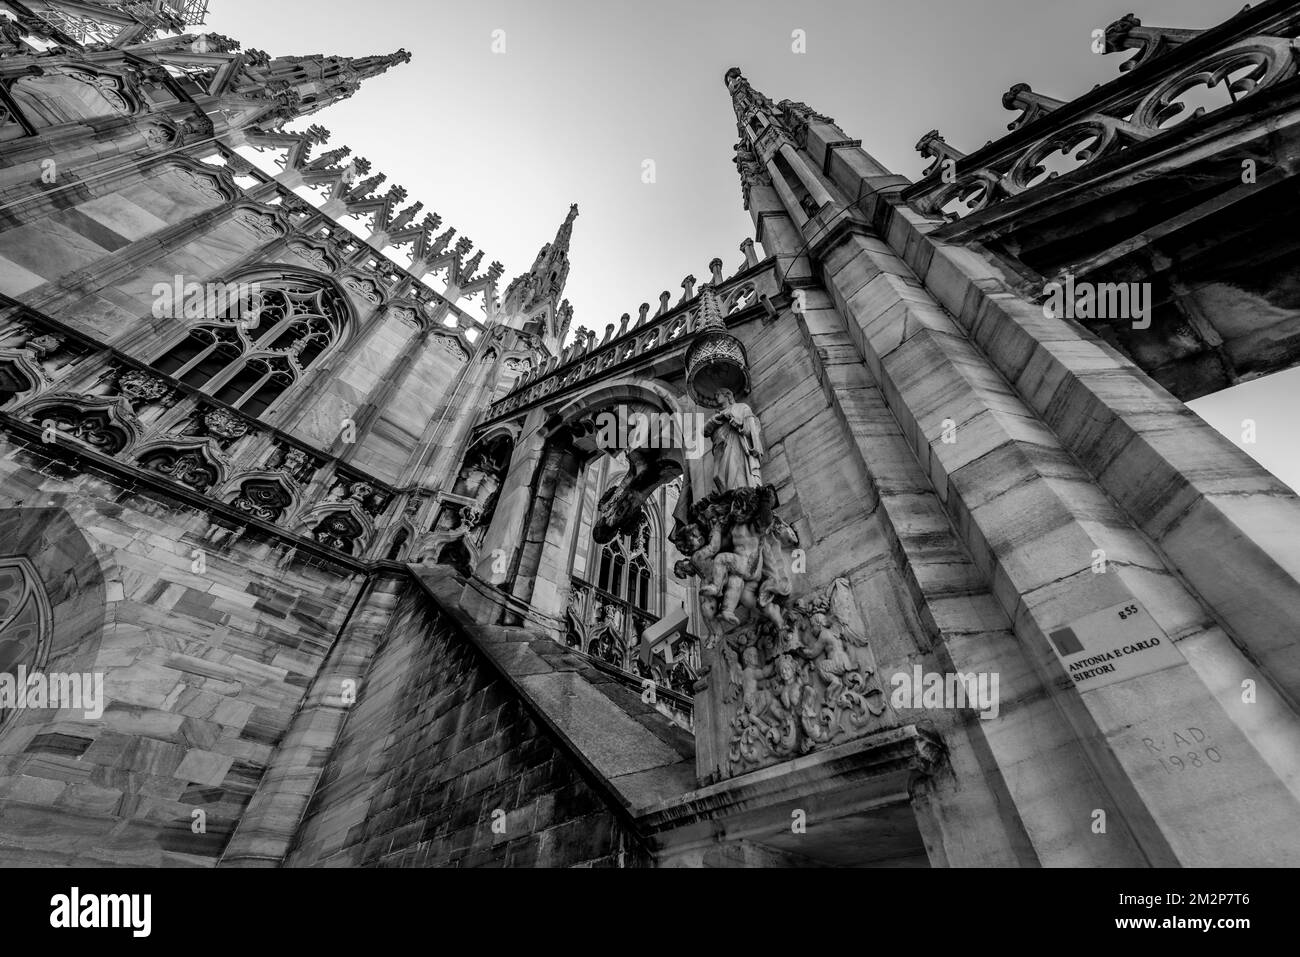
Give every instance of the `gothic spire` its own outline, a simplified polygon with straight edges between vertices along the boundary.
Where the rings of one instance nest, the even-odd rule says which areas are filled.
[[[403,48],[386,56],[343,57],[319,55],[271,57],[260,50],[247,50],[243,55],[243,66],[248,81],[244,86],[245,95],[261,96],[276,101],[283,112],[298,116],[305,116],[352,96],[360,87],[363,81],[380,75],[397,65],[409,62],[411,55]]]
[[[515,327],[538,335],[552,355],[558,355],[571,311],[562,300],[570,265],[568,256],[574,222],[578,215],[578,207],[575,202],[570,208],[553,241],[540,249],[530,270],[514,279],[507,288],[502,301],[502,309]]]
[[[552,251],[558,251],[567,257],[567,253],[572,233],[573,224],[578,214],[578,205],[573,203],[565,220],[557,232],[556,237],[551,246]]]
[[[755,90],[745,78],[738,67],[730,67],[724,75],[724,82],[731,94],[734,110],[739,123],[744,124],[755,110],[773,111],[773,104],[769,98]]]

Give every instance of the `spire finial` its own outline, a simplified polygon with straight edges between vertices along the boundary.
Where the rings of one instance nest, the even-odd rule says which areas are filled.
[[[772,110],[772,100],[753,89],[738,67],[730,67],[724,75],[724,82],[731,94],[737,119],[743,123],[751,112],[759,108]]]

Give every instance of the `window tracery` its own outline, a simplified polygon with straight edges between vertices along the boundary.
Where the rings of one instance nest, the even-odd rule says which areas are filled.
[[[328,285],[307,280],[273,280],[253,283],[236,298],[203,319],[182,339],[154,362],[156,369],[251,415],[261,415],[302,376],[304,372],[344,338],[347,312],[340,296]]]

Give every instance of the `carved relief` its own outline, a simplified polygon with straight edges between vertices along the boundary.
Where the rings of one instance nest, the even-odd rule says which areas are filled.
[[[324,273],[332,273],[337,269],[336,265],[322,249],[304,242],[291,242],[287,248],[317,270]]]
[[[268,522],[277,522],[294,503],[294,494],[284,476],[264,473],[260,476],[248,478],[242,481],[232,504],[240,511]]]
[[[151,150],[162,151],[170,147],[176,141],[176,134],[174,130],[159,124],[148,124],[143,131],[143,136],[146,144]]]
[[[217,177],[196,172],[184,166],[174,166],[176,178],[186,186],[202,196],[220,203],[226,203],[230,198]]]
[[[219,440],[226,441],[234,441],[248,434],[249,426],[247,422],[226,410],[218,408],[209,411],[203,414],[202,420],[208,432]]]
[[[712,491],[696,501],[683,494],[671,539],[684,556],[673,569],[679,578],[699,577],[700,606],[706,629],[708,694],[721,701],[728,769],[732,775],[827,746],[876,726],[886,710],[883,693],[874,681],[875,665],[847,580],[839,579],[816,593],[795,597],[793,588],[799,535],[775,511],[779,503],[775,487],[763,483],[760,463],[763,452],[760,422],[748,406],[735,402],[730,390],[718,390],[719,409],[705,430],[713,439],[713,456],[708,476]]]
[[[350,511],[337,511],[328,514],[312,529],[312,536],[317,542],[328,547],[347,554],[353,554],[359,541],[366,533],[366,526]]]
[[[998,156],[981,167],[956,169],[945,160],[962,161],[964,157],[932,132],[916,146],[923,154],[935,158],[913,203],[924,213],[960,216],[981,210],[1162,133],[1177,124],[1211,112],[1200,106],[1189,112],[1183,99],[1199,90],[1215,89],[1219,104],[1210,109],[1223,109],[1296,74],[1296,54],[1288,39],[1258,35],[1207,55],[1150,87],[1113,98],[1102,111],[1079,117],[1022,147]],[[1147,29],[1131,15],[1113,23],[1107,31],[1107,52],[1133,47],[1143,51],[1122,65],[1123,71],[1155,58],[1157,54],[1187,41],[1195,32]],[[1027,111],[1012,128],[1050,124],[1052,115],[1065,104],[1033,94],[1021,83],[1008,92],[1003,105]],[[1049,171],[1043,161],[1060,151],[1065,161]]]
[[[170,386],[164,381],[140,370],[132,369],[119,374],[117,382],[119,391],[133,407],[163,399],[170,393]]]
[[[244,208],[237,211],[234,215],[233,220],[248,229],[264,242],[271,242],[281,237],[281,230],[274,216],[251,209]]]
[[[433,338],[438,345],[462,362],[467,362],[469,359],[469,355],[461,345],[458,339],[452,336],[437,334]]]
[[[212,439],[169,444],[157,444],[139,454],[137,461],[140,466],[164,475],[199,492],[204,492],[223,481],[228,466]]]
[[[389,494],[376,488],[368,481],[340,476],[326,498],[326,502],[352,503],[365,513],[374,516],[380,514],[386,507],[391,498]]]
[[[125,397],[89,396],[71,393],[57,393],[36,398],[21,409],[25,418],[43,428],[110,455],[127,450],[139,440],[143,430]]]
[[[351,276],[344,279],[343,285],[360,296],[367,301],[376,304],[382,302],[383,297],[377,285],[371,280],[359,277]]]
[[[727,757],[733,774],[773,760],[786,759],[834,744],[880,724],[886,710],[886,698],[875,676],[875,663],[847,579],[836,579],[831,585],[791,604],[789,627],[784,633],[764,622],[759,628],[729,634],[721,643],[721,657],[727,668],[722,702],[731,706]]]

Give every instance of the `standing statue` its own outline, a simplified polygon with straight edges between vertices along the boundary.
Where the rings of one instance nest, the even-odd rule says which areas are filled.
[[[709,420],[703,431],[706,437],[712,438],[712,479],[716,492],[744,488],[757,488],[762,485],[761,460],[764,453],[759,420],[748,405],[735,400],[733,393],[727,389],[719,389],[715,395],[720,410]]]

